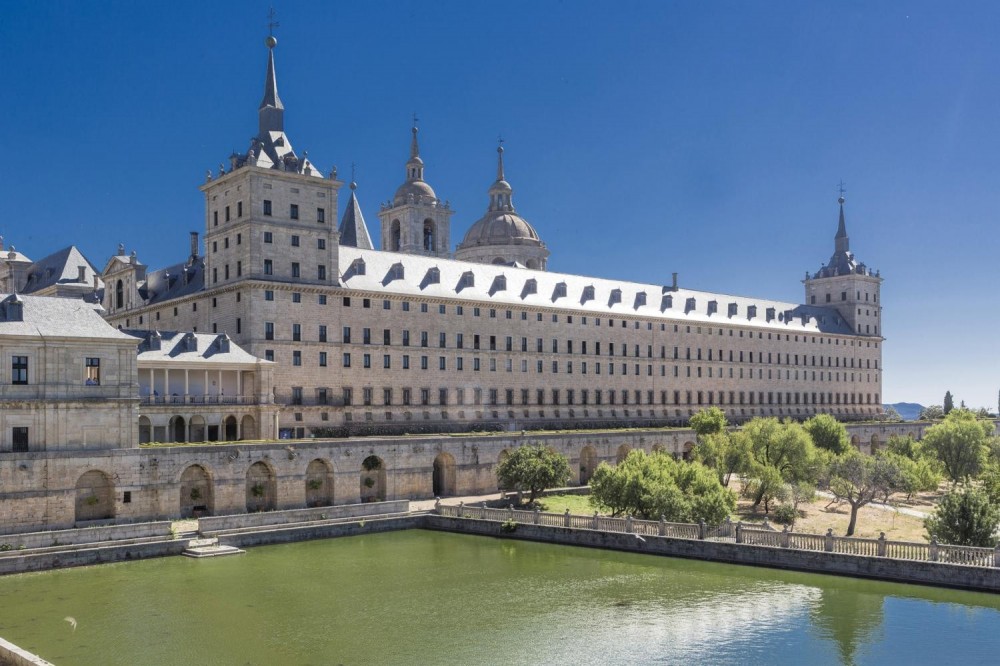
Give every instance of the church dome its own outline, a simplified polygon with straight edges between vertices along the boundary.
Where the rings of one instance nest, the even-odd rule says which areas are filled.
[[[498,211],[489,211],[468,230],[462,242],[463,247],[478,245],[514,245],[529,244],[540,245],[541,242],[535,229],[522,217],[514,212]]]
[[[393,203],[396,207],[407,203],[410,195],[416,200],[421,197],[428,199],[437,200],[436,194],[429,184],[421,180],[408,180],[401,185],[397,190],[394,196]]]

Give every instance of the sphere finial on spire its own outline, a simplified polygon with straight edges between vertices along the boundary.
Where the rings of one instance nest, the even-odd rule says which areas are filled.
[[[266,48],[272,49],[276,46],[277,40],[273,35],[273,29],[281,24],[275,20],[276,14],[273,6],[271,6],[268,13],[268,22],[269,34],[265,41]]]
[[[842,206],[845,202],[844,194],[846,193],[845,184],[841,178],[838,187],[839,196],[838,199],[838,203]]]

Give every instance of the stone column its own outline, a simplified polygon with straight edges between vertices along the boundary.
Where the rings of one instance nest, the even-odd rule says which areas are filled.
[[[834,541],[835,537],[833,535],[832,528],[829,528],[825,538],[824,550],[827,552],[834,552]]]
[[[887,546],[885,534],[884,532],[880,532],[880,537],[878,538],[877,549],[877,555],[880,557],[885,557],[887,553]]]
[[[569,526],[570,528],[570,511],[568,507],[567,507],[565,511],[564,518],[564,526],[568,528]]]

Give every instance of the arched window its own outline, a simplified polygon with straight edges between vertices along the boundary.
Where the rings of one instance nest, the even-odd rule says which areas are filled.
[[[423,230],[423,246],[425,251],[433,251],[435,248],[435,230],[433,221],[429,219],[424,221]]]
[[[116,284],[115,293],[116,304],[116,308],[124,308],[124,290],[123,281],[119,279]]]
[[[400,224],[399,220],[392,220],[390,231],[390,251],[399,251],[401,246],[401,237]]]

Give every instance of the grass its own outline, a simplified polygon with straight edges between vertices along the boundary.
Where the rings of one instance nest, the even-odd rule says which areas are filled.
[[[571,514],[578,515],[592,515],[596,509],[590,503],[590,495],[579,495],[559,494],[540,498],[537,502],[541,511],[549,513],[564,513],[568,507]]]

